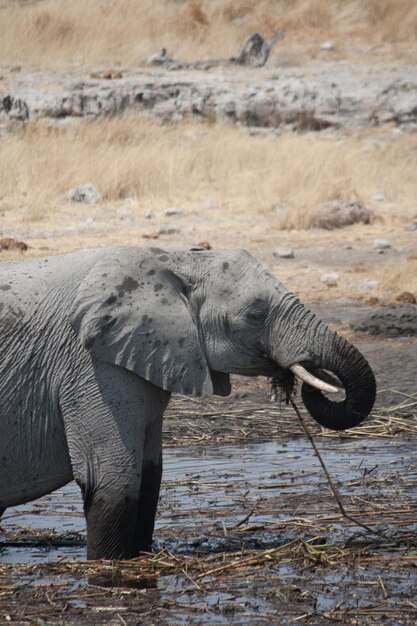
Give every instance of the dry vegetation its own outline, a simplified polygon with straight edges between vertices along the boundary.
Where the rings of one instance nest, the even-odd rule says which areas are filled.
[[[0,210],[7,211],[28,207],[30,219],[41,219],[63,203],[64,194],[71,188],[87,181],[97,185],[105,202],[116,202],[130,197],[133,207],[150,210],[175,205],[186,209],[199,209],[204,202],[216,203],[231,215],[274,214],[274,224],[286,228],[302,228],[310,226],[314,208],[320,202],[338,197],[359,198],[367,204],[375,192],[384,192],[388,204],[395,207],[390,217],[394,221],[410,215],[417,192],[417,137],[413,135],[392,136],[390,131],[374,131],[338,138],[313,134],[288,134],[278,137],[271,134],[254,136],[239,128],[186,123],[163,127],[140,116],[129,116],[116,119],[103,119],[74,126],[49,126],[39,123],[30,123],[21,131],[5,137],[0,144]],[[277,204],[287,207],[287,215],[279,225],[275,208]]]
[[[278,27],[286,27],[285,46],[278,46],[281,60],[296,61],[320,55],[319,43],[330,38],[336,43],[332,57],[363,57],[363,51],[369,46],[389,44],[390,54],[399,59],[410,60],[414,58],[417,48],[417,5],[415,0],[248,0],[194,0],[190,1],[154,0],[72,0],[42,0],[30,4],[22,0],[0,0],[0,24],[2,36],[0,63],[21,64],[45,67],[54,67],[77,63],[84,65],[134,65],[164,46],[177,57],[192,60],[199,58],[216,58],[236,53],[243,39],[250,31],[258,30],[269,36]]]
[[[400,292],[405,291],[415,293],[417,293],[417,259],[416,255],[410,255],[410,257],[399,261],[397,260],[384,268],[384,270],[380,272],[378,276],[381,280],[381,286],[380,290],[383,292]]]

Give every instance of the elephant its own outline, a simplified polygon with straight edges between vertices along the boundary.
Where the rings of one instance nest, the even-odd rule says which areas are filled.
[[[202,397],[229,395],[231,391],[230,375],[261,376],[293,381],[295,376],[302,382],[302,399],[310,415],[326,428],[341,430],[359,425],[369,414],[375,401],[376,385],[373,372],[365,359],[351,343],[331,330],[245,250],[168,249],[116,246],[42,258],[0,262],[0,511],[36,499],[75,480],[81,489],[87,528],[87,559],[132,558],[151,548],[162,470],[162,418],[172,393]],[[343,401],[331,401],[328,396],[340,386],[346,391]]]

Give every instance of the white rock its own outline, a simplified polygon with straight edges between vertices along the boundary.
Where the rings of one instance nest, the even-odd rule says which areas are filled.
[[[376,193],[372,196],[372,200],[375,201],[380,202],[385,201],[385,196],[383,193],[379,192],[377,193]]]
[[[384,239],[375,239],[373,245],[374,249],[379,250],[383,250],[390,249],[391,247],[391,245],[389,241]]]
[[[98,191],[95,186],[89,183],[86,183],[75,188],[71,190],[66,194],[65,198],[70,201],[84,203],[89,204],[98,202],[100,199],[100,195]]]
[[[327,287],[337,287],[337,281],[339,278],[339,274],[337,273],[327,273],[329,274],[324,274],[319,277],[320,282],[324,283]]]
[[[329,40],[324,42],[320,45],[320,49],[324,51],[330,51],[334,49],[334,43],[331,41]]]
[[[175,226],[171,226],[167,225],[168,226],[161,226],[158,231],[158,234],[176,234],[180,232],[180,228],[179,228]]]
[[[296,257],[293,250],[288,248],[278,248],[273,252],[273,256],[279,258],[287,258],[291,259]]]
[[[371,290],[379,286],[380,282],[380,281],[371,278],[367,278],[359,281],[358,282],[358,287],[362,290]]]

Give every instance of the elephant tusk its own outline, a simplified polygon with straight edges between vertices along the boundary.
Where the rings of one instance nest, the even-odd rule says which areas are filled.
[[[338,393],[338,388],[332,385],[327,384],[314,376],[308,372],[305,368],[298,364],[294,365],[289,367],[289,368],[297,378],[317,389],[323,392],[330,393]]]
[[[319,379],[336,387],[340,390],[344,390],[344,387],[337,378],[336,376],[329,372],[325,370],[321,369],[317,369],[317,372]]]

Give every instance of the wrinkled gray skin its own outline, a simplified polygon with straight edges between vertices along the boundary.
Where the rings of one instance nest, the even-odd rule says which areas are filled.
[[[345,386],[346,400],[334,403],[304,383],[303,399],[312,416],[329,428],[342,429],[359,424],[368,414],[375,399],[375,382],[368,364],[353,346],[330,330],[245,251],[170,250],[117,247],[42,259],[0,263],[0,510],[32,500],[75,480],[81,487],[87,524],[88,558],[129,558],[150,547],[162,471],[161,428],[163,414],[172,392],[203,397],[230,394],[229,374],[261,375],[293,380],[287,368],[299,362],[318,376],[317,367],[332,371]]]

